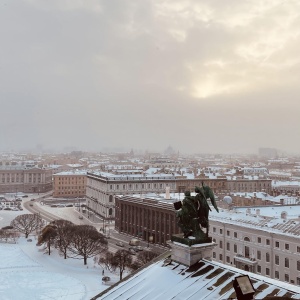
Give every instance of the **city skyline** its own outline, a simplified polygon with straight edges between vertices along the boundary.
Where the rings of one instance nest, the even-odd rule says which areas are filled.
[[[62,150],[66,148],[90,151],[100,151],[105,148],[139,149],[153,151],[162,151],[170,145],[182,153],[257,153],[259,147],[275,148],[287,153],[299,153],[300,143],[296,137],[300,134],[300,102],[298,98],[300,88],[298,83],[300,60],[298,56],[300,31],[299,3],[292,1],[285,2],[274,0],[262,3],[232,0],[221,3],[217,1],[129,1],[66,1],[12,0],[1,4],[0,19],[2,46],[0,50],[0,64],[1,142],[0,151],[34,149],[39,145],[44,149]]]

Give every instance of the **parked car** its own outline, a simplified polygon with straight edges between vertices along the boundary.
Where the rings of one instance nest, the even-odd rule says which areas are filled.
[[[24,195],[21,197],[26,198],[28,197],[28,195]]]
[[[2,210],[13,210],[9,207],[6,207]]]
[[[123,242],[117,242],[116,245],[120,247],[124,247],[125,246]]]
[[[110,281],[110,277],[106,276],[104,276],[103,278],[102,276],[102,281],[106,282],[109,281]]]
[[[81,215],[79,215],[79,219],[83,219],[83,216]]]
[[[30,206],[33,206],[32,202],[31,204],[30,202]]]

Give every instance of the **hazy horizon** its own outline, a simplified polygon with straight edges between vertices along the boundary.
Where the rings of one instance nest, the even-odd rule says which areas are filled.
[[[292,1],[267,0],[262,2],[229,0],[225,1],[192,1],[187,0],[157,1],[37,0],[11,0],[2,2],[0,12],[0,94],[1,114],[0,151],[8,150],[43,149],[63,150],[67,148],[86,151],[100,151],[106,148],[163,151],[170,145],[182,153],[257,153],[260,147],[276,148],[283,152],[300,153],[300,103],[299,99],[300,51],[300,2]]]

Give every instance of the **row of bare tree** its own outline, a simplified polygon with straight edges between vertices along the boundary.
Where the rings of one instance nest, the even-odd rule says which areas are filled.
[[[48,225],[44,227],[38,239],[37,245],[46,244],[48,249],[49,256],[51,252],[51,245],[58,249],[65,259],[68,257],[80,259],[83,259],[86,266],[87,262],[87,258],[93,257],[102,253],[107,250],[107,241],[103,235],[97,231],[95,227],[88,225],[75,225],[71,222],[66,220],[57,220],[52,222]]]
[[[16,230],[24,234],[26,238],[34,231],[40,231],[37,246],[44,244],[47,246],[49,256],[51,253],[51,247],[55,248],[63,255],[65,259],[69,258],[83,259],[85,266],[87,263],[87,259],[93,257],[95,262],[110,271],[118,271],[121,279],[125,270],[136,270],[157,256],[157,254],[149,251],[140,251],[134,260],[129,251],[125,250],[118,250],[115,254],[108,251],[108,244],[103,234],[99,233],[94,226],[86,225],[76,225],[69,221],[61,219],[62,220],[56,220],[45,226],[43,221],[38,214],[24,214],[18,216],[11,222],[11,226]]]

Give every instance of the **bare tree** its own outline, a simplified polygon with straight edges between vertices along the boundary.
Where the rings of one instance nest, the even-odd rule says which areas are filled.
[[[17,216],[13,221],[12,219],[11,226],[12,226],[18,231],[25,234],[26,239],[27,238],[29,234],[38,229],[42,227],[43,221],[39,215],[37,214],[24,214]]]
[[[88,225],[74,225],[73,228],[71,242],[67,249],[74,254],[73,258],[78,258],[82,257],[84,261],[84,265],[88,264],[87,263],[87,259],[94,256],[99,254],[107,250],[107,241],[102,234],[97,231],[95,227]]]
[[[112,252],[106,251],[102,257],[101,255],[98,261],[98,264],[110,271],[115,271],[115,267],[112,262],[113,262],[114,254]]]
[[[119,250],[114,254],[112,253],[107,251],[104,256],[99,258],[98,264],[104,267],[110,271],[114,271],[118,270],[119,272],[120,280],[122,280],[123,274],[126,269],[136,269],[135,265],[131,262],[133,262],[132,255],[126,250]]]
[[[126,250],[118,250],[114,255],[113,260],[113,264],[117,270],[118,268],[119,270],[120,280],[122,280],[123,272],[127,269],[131,269],[133,258],[132,260],[132,255]]]
[[[67,256],[68,249],[72,241],[72,237],[74,229],[74,225],[72,222],[65,220],[58,220],[51,222],[56,225],[56,233],[57,233],[55,241],[55,246],[64,256],[64,260],[65,258],[66,260]]]
[[[9,242],[15,242],[16,238],[16,232],[13,231],[9,229],[0,229],[0,240],[6,242],[6,243]]]
[[[52,224],[48,224],[48,225],[44,227],[41,233],[38,238],[38,241],[37,246],[39,246],[44,243],[46,243],[48,248],[48,253],[50,256],[51,250],[51,245],[54,244],[54,241],[57,235],[57,233],[56,226]]]

